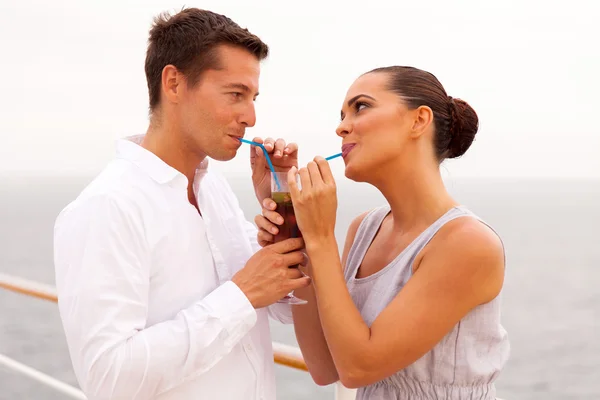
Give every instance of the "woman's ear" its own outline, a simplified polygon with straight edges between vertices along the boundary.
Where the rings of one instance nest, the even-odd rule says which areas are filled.
[[[411,111],[410,115],[411,113],[413,119],[411,129],[411,137],[415,138],[420,136],[427,132],[434,119],[433,116],[433,112],[430,107],[426,106],[421,106]]]

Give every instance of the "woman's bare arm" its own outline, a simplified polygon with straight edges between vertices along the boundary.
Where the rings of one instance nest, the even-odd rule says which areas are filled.
[[[294,326],[297,339],[311,375],[314,381],[319,385],[327,385],[335,382],[339,380],[339,376],[324,336],[319,315],[319,311],[313,285],[309,285],[308,287],[294,291],[296,296],[307,300],[308,304],[292,307],[292,311],[294,319]],[[342,265],[346,265],[347,257],[360,224],[367,214],[366,212],[353,220],[349,227],[343,251],[342,260]],[[309,275],[313,275],[312,266],[309,266]]]

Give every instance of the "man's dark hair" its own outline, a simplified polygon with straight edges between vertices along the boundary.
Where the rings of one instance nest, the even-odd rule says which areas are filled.
[[[244,29],[227,17],[210,11],[193,8],[187,8],[174,15],[163,13],[156,17],[149,33],[148,45],[145,63],[145,70],[149,93],[149,104],[151,113],[156,108],[160,101],[162,73],[165,66],[172,65],[185,75],[189,87],[193,87],[199,80],[202,73],[209,69],[219,69],[219,61],[216,49],[219,45],[226,44],[240,47],[252,54],[259,60],[265,59],[268,55],[268,46],[255,35]]]

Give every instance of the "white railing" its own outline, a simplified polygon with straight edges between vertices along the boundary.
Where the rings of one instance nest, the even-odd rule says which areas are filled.
[[[0,354],[0,365],[23,374],[74,399],[87,400],[82,391],[32,368]],[[53,286],[0,273],[0,287],[9,290],[42,299],[57,302],[57,294],[56,290]],[[307,367],[299,348],[276,342],[273,342],[274,362],[279,365],[304,371],[308,371]],[[335,390],[334,394],[336,400],[355,400],[357,390],[345,388],[339,381],[335,385]],[[495,400],[503,400],[499,398]]]
[[[10,358],[0,354],[0,366],[3,366],[9,369],[27,376],[32,379],[49,387],[73,399],[86,400],[84,393],[80,390],[69,385],[61,381],[51,377],[43,373],[28,366],[18,362]]]
[[[0,354],[0,365],[23,374],[74,399],[78,399],[85,400],[86,398],[82,391],[32,368]],[[0,287],[9,290],[30,296],[54,302],[57,302],[57,294],[56,289],[52,286],[25,279],[12,276],[0,273]],[[274,358],[274,362],[280,365],[304,371],[308,370],[299,348],[279,343],[273,341]],[[339,381],[335,385],[335,400],[354,400],[356,395],[356,390],[345,388]]]

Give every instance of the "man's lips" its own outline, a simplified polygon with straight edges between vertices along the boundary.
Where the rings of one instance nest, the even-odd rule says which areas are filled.
[[[227,135],[238,144],[238,147],[242,145],[242,143],[240,139],[244,138],[243,137],[239,137],[234,135]]]
[[[344,157],[345,158],[356,145],[357,144],[344,144],[342,147],[342,157]]]

